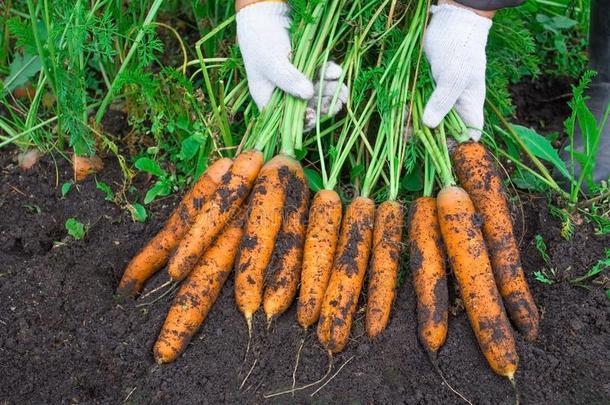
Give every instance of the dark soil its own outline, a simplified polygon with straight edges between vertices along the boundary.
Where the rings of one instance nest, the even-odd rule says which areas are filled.
[[[15,166],[13,152],[0,152],[0,262],[0,398],[7,403],[119,403],[126,399],[133,403],[264,403],[264,394],[290,388],[296,354],[303,337],[305,341],[296,377],[297,387],[316,380],[326,372],[327,357],[312,331],[305,335],[296,324],[294,306],[266,332],[263,316],[258,313],[252,350],[243,362],[248,338],[246,326],[233,301],[233,275],[229,279],[214,309],[181,358],[171,365],[156,366],[151,350],[172,299],[167,297],[149,307],[136,308],[132,302],[119,303],[113,295],[121,273],[131,256],[157,231],[178,201],[175,196],[152,204],[147,224],[134,223],[128,212],[105,200],[92,179],[72,189],[64,200],[60,198],[59,186],[70,178],[70,165],[60,160],[57,180],[52,159],[45,157],[31,172],[23,173]],[[578,226],[571,242],[560,239],[560,224],[550,216],[543,199],[523,200],[526,221],[515,208],[516,230],[520,238],[525,270],[543,316],[539,339],[530,345],[517,335],[518,348],[521,359],[517,381],[524,403],[609,403],[610,399],[610,303],[598,284],[588,290],[563,282],[548,286],[533,280],[533,272],[546,266],[534,245],[534,235],[541,234],[546,241],[552,265],[559,279],[584,274],[601,256],[610,243],[609,236],[596,236],[589,225]],[[359,308],[352,332],[352,339],[343,353],[334,357],[334,371],[352,359],[314,398],[309,396],[317,387],[272,399],[281,403],[459,403],[460,399],[443,384],[417,341],[415,303],[410,277],[400,288],[389,327],[376,342],[368,342],[364,332],[363,307]],[[452,293],[448,342],[439,352],[439,364],[448,380],[474,403],[511,404],[514,399],[510,383],[491,372],[478,348],[466,316]],[[63,224],[71,216],[88,225],[85,241],[69,238]],[[109,159],[99,179],[117,189],[121,176],[117,163]],[[159,274],[147,287],[152,288],[166,281],[167,275]],[[256,364],[241,390],[239,388],[256,358]],[[150,184],[136,184],[143,193]]]
[[[513,96],[513,102],[516,108],[516,115],[517,121],[526,126],[531,127],[543,133],[555,132],[564,133],[563,121],[570,115],[570,109],[568,103],[572,96],[572,90],[571,85],[574,80],[567,78],[551,78],[545,77],[540,79],[534,80],[530,78],[524,78],[518,83],[511,86],[511,92]]]
[[[106,200],[92,178],[70,191],[65,199],[60,199],[60,185],[71,178],[70,165],[59,159],[57,176],[53,160],[46,156],[31,172],[23,173],[15,166],[15,152],[1,151],[0,156],[0,270],[0,403],[119,403],[125,401],[139,403],[265,403],[265,394],[291,388],[296,354],[305,337],[296,378],[297,387],[319,379],[327,370],[327,357],[313,330],[306,334],[297,325],[294,305],[267,332],[264,317],[259,311],[250,355],[243,361],[248,338],[246,325],[234,303],[232,274],[205,323],[182,356],[174,364],[158,367],[153,360],[152,347],[173,298],[167,297],[150,306],[137,308],[133,302],[120,302],[113,295],[127,261],[159,230],[179,200],[174,196],[151,204],[147,224],[134,223],[127,211]],[[569,284],[568,279],[586,273],[610,245],[610,236],[597,236],[589,224],[578,226],[571,241],[561,239],[559,222],[550,215],[544,198],[522,197],[523,212],[518,204],[512,207],[525,271],[542,314],[540,337],[531,345],[516,335],[521,360],[517,380],[523,404],[562,403],[579,404],[610,403],[610,301],[603,292],[610,282],[607,271],[586,289]],[[283,403],[461,403],[460,399],[443,384],[417,341],[415,301],[410,275],[399,290],[389,328],[373,343],[365,337],[362,298],[346,351],[334,358],[333,374],[345,365],[314,397],[310,396],[320,385],[289,395],[275,397],[267,401]],[[448,341],[439,352],[439,364],[449,382],[474,403],[511,404],[515,398],[509,383],[492,372],[479,350],[450,276],[450,312]],[[514,86],[518,120],[543,132],[561,131],[569,87],[560,80],[556,83],[532,82]],[[108,159],[99,179],[118,191],[122,180],[117,162]],[[72,216],[88,226],[84,242],[68,237],[63,223]],[[554,269],[556,284],[546,286],[533,279],[533,273],[546,267]],[[542,235],[548,247],[550,266],[543,261],[533,242],[536,234]],[[124,134],[124,119],[106,121],[109,133]],[[141,195],[151,185],[145,176],[137,176],[135,185]],[[168,280],[163,271],[146,286],[148,291]]]

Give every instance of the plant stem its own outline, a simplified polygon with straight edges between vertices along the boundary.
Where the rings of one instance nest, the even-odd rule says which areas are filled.
[[[145,34],[144,27],[148,26],[154,19],[159,9],[163,2],[163,0],[154,0],[154,1],[126,57],[121,65],[117,74],[114,78],[111,85],[102,101],[101,105],[97,111],[95,118],[96,122],[100,123],[115,93],[117,85],[117,78],[119,78],[126,68],[137,49]],[[28,0],[30,3],[32,0]]]

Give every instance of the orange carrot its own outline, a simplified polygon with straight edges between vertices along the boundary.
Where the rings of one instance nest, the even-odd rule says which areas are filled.
[[[309,222],[306,235],[304,249],[300,292],[297,309],[297,319],[300,325],[306,329],[318,321],[323,299],[331,272],[341,223],[342,207],[339,195],[333,190],[321,190],[314,197],[309,213]]]
[[[365,324],[368,337],[372,339],[378,335],[387,327],[395,294],[401,250],[401,244],[404,221],[402,207],[397,201],[386,201],[378,207],[375,216],[370,274],[368,289],[366,320]]]
[[[472,327],[481,349],[492,369],[498,374],[512,380],[518,364],[514,338],[493,277],[493,273],[480,226],[480,219],[469,196],[462,188],[449,186],[441,190],[437,197],[438,216],[441,232],[453,271],[461,291],[461,295]]]
[[[242,153],[236,157],[230,169],[222,178],[221,183],[209,200],[205,201],[194,223],[179,244],[169,262],[168,271],[171,278],[176,281],[184,279],[192,269],[202,255],[229,220],[237,214],[248,195],[257,176],[263,164],[263,154],[255,149]]]
[[[512,320],[518,329],[528,341],[532,341],[536,338],[539,328],[539,315],[537,307],[530,292],[521,264],[519,250],[513,232],[513,228],[509,210],[501,179],[491,157],[483,145],[476,143],[464,143],[457,147],[453,157],[457,174],[461,184],[469,194],[478,212],[483,216],[483,233],[488,247],[496,282]]]
[[[276,239],[281,227],[285,197],[285,181],[290,172],[288,165],[292,163],[292,159],[284,155],[277,155],[263,167],[254,187],[248,206],[248,212],[245,232],[240,245],[239,254],[236,264],[235,291],[236,304],[246,319],[250,330],[252,316],[259,308],[263,297],[264,279],[265,270],[271,259]]]
[[[239,215],[229,222],[218,237],[200,259],[198,263],[182,285],[169,311],[154,348],[155,358],[159,364],[174,361],[184,350],[207,316],[218,297],[223,286],[231,271],[243,231],[243,215]]]
[[[79,156],[73,155],[73,168],[75,180],[78,182],[84,181],[90,174],[98,172],[103,169],[103,162],[100,157],[96,156],[87,157],[85,156]]]
[[[437,214],[437,203],[435,198],[427,197],[420,197],[412,205],[410,211],[409,226],[410,266],[413,277],[413,283],[417,298],[417,308],[419,340],[433,360],[446,339],[448,327],[448,292],[445,267],[445,254]]]
[[[154,274],[166,264],[169,257],[191,225],[204,202],[215,192],[222,177],[230,168],[233,160],[226,158],[222,158],[213,163],[200,177],[190,190],[183,198],[179,205],[167,221],[164,226],[129,263],[120,282],[117,293],[124,296],[133,296],[139,293],[144,283]]]
[[[303,243],[306,231],[307,211],[309,203],[309,188],[300,164],[295,159],[289,167],[290,173],[287,179],[285,188],[286,194],[283,217],[282,228],[276,240],[273,256],[267,269],[268,281],[264,293],[263,306],[268,322],[285,312],[293,301],[297,291],[301,271],[303,251]]]
[[[371,248],[375,210],[375,204],[373,200],[363,197],[358,197],[351,202],[346,211],[343,221],[341,231],[330,280],[323,301],[317,331],[320,342],[333,353],[340,352],[346,345],[351,328],[353,317],[362,287]]]

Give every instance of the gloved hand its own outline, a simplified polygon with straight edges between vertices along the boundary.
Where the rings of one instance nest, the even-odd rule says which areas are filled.
[[[424,50],[430,64],[436,87],[424,110],[423,121],[426,126],[436,128],[453,106],[469,129],[469,137],[475,141],[480,139],[484,123],[483,110],[486,90],[485,75],[487,61],[485,51],[488,34],[492,24],[491,19],[481,16],[470,10],[452,5],[431,6],[432,17],[424,38]]]
[[[288,15],[289,8],[286,3],[265,1],[246,6],[238,12],[236,17],[238,42],[245,66],[251,95],[260,110],[264,109],[276,87],[296,97],[309,100],[314,94],[314,87],[309,79],[290,63],[291,43],[289,35],[290,19]]]
[[[340,111],[347,102],[349,97],[349,88],[343,83],[339,81],[343,72],[341,66],[329,60],[326,65],[324,70],[320,69],[319,80],[314,87],[314,95],[308,102],[305,117],[304,131],[307,132],[313,129],[316,125],[318,100],[321,94],[320,107],[320,117],[329,115],[334,116]],[[337,97],[335,103],[331,105],[334,97],[337,92]]]

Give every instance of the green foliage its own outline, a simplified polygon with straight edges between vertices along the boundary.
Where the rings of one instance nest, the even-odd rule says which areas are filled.
[[[9,76],[3,81],[3,94],[9,93],[18,87],[22,86],[27,83],[29,79],[39,72],[41,68],[40,57],[27,54],[24,56],[18,53],[13,60],[9,67],[10,71]]]
[[[62,184],[61,191],[61,197],[64,198],[68,193],[73,185],[74,184],[70,181],[68,182],[64,182],[66,183]]]
[[[145,207],[138,203],[132,203],[134,204],[129,204],[128,203],[127,208],[131,214],[134,221],[141,222],[145,222],[148,216]]]
[[[86,232],[84,224],[83,224],[74,218],[68,218],[65,223],[65,227],[68,232],[68,234],[77,240],[82,240],[84,237]]]
[[[536,248],[540,254],[547,266],[551,266],[551,263],[550,258],[547,252],[547,247],[542,235],[538,234],[536,235],[535,236],[535,242]]]
[[[598,187],[593,181],[593,174],[601,137],[604,128],[607,122],[610,111],[610,105],[608,105],[604,115],[598,124],[594,116],[585,103],[584,91],[589,84],[595,72],[588,71],[583,77],[578,85],[573,87],[573,97],[569,104],[572,111],[570,117],[566,120],[565,125],[569,141],[567,148],[570,154],[570,158],[572,163],[571,167],[574,168],[577,162],[580,167],[580,173],[577,179],[572,172],[571,190],[570,195],[572,204],[577,203],[578,195],[584,182],[588,186],[589,190],[595,191]],[[577,124],[583,141],[583,150],[577,150],[574,147],[574,140]]]
[[[514,130],[524,143],[534,155],[543,160],[550,163],[563,175],[569,179],[569,175],[565,163],[559,156],[558,151],[554,148],[549,139],[539,134],[533,129],[524,127],[520,125],[512,125]]]
[[[591,267],[585,275],[570,280],[570,282],[577,284],[581,283],[587,280],[597,276],[607,269],[610,269],[610,248],[605,249],[605,256],[601,259],[596,262],[596,264]]]
[[[107,201],[113,201],[114,199],[114,195],[110,186],[103,182],[99,181],[96,180],[96,188],[100,190],[104,193],[104,199]]]

